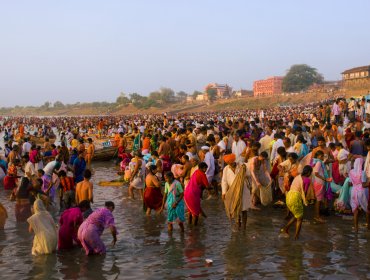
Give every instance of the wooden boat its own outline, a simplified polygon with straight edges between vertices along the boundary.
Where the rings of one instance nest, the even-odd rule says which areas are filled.
[[[117,152],[118,153],[116,144],[113,139],[109,138],[105,139],[100,139],[97,141],[95,141],[95,151],[93,159],[95,161],[107,161],[111,160],[115,156],[117,156]],[[131,152],[133,144],[133,142],[131,141],[127,141],[126,153],[127,152]]]
[[[31,142],[36,144],[38,146],[43,146],[45,142],[45,137],[29,136],[29,140],[30,144]],[[49,143],[52,144],[54,143],[56,139],[54,138],[49,138]]]
[[[93,160],[96,161],[107,161],[111,160],[116,153],[117,151],[117,147],[103,147],[103,148],[95,150]]]

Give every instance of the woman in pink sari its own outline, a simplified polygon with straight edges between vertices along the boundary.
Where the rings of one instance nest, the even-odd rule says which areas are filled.
[[[349,177],[351,181],[353,186],[352,188],[350,202],[353,214],[354,214],[354,228],[357,233],[358,229],[358,220],[359,210],[361,209],[366,212],[366,216],[367,226],[370,230],[369,220],[368,201],[369,196],[368,189],[363,187],[362,172],[363,158],[357,158],[354,163],[354,167],[349,173]]]
[[[185,189],[184,195],[184,199],[189,212],[189,219],[188,224],[192,224],[194,217],[194,225],[197,225],[199,216],[201,213],[205,218],[206,216],[201,207],[201,198],[203,189],[206,188],[209,184],[205,173],[208,167],[206,163],[202,162],[198,165],[198,168],[191,177],[189,182]]]
[[[73,241],[78,244],[79,244],[77,237],[77,232],[79,227],[83,221],[83,212],[90,208],[90,201],[84,200],[79,203],[78,207],[69,208],[64,211],[61,216],[59,222],[60,226],[59,231],[58,250],[71,249],[73,248]]]
[[[103,242],[100,237],[102,234],[105,228],[110,228],[111,233],[113,238],[113,245],[115,245],[117,238],[116,239],[117,232],[115,227],[114,218],[112,214],[115,207],[113,202],[109,201],[105,203],[105,208],[100,208],[96,210],[83,222],[79,228],[78,233],[78,238],[86,252],[86,255],[98,254],[102,255],[106,253],[106,248]]]

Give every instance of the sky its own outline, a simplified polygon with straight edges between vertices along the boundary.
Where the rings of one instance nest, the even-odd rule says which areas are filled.
[[[113,102],[121,92],[128,94],[134,92],[145,95],[162,87],[169,87],[176,91],[183,91],[191,93],[195,90],[202,90],[209,82],[226,83],[236,89],[252,89],[253,81],[272,76],[284,75],[291,65],[304,63],[317,68],[327,81],[341,79],[340,73],[346,69],[370,64],[370,34],[368,30],[370,23],[370,0],[278,0],[115,0],[65,0],[61,1],[39,0],[22,0],[14,1],[0,0],[0,107],[11,106],[41,105],[46,101],[68,103],[102,101]]]

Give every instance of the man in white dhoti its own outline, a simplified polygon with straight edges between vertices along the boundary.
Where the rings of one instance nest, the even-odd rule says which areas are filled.
[[[237,163],[235,154],[229,154],[224,156],[224,162],[228,165],[224,168],[223,173],[221,185],[222,187],[222,198],[224,201],[226,213],[228,217],[231,221],[233,220],[238,223],[238,227],[240,230],[241,226],[245,231],[247,222],[247,211],[251,206],[251,196],[250,191],[248,187],[247,174],[246,170],[248,166],[244,163]]]

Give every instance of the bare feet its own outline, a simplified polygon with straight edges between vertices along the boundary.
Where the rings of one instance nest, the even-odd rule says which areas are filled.
[[[315,217],[317,218],[314,218],[314,221],[317,223],[322,224],[326,223],[326,221],[319,217]]]
[[[279,238],[289,238],[289,234],[287,230],[288,229],[283,228],[281,229],[280,230]]]

